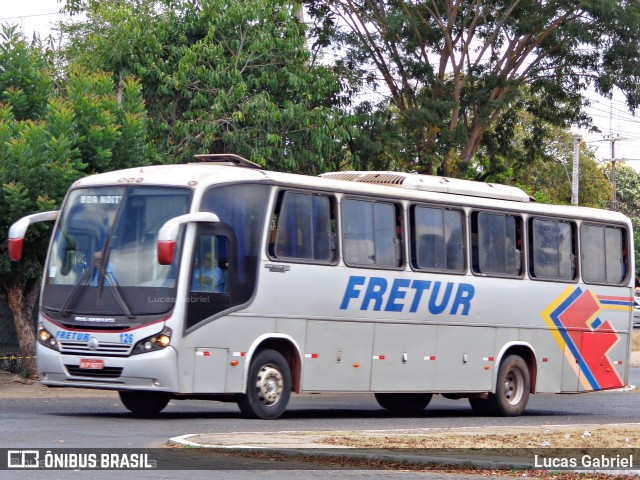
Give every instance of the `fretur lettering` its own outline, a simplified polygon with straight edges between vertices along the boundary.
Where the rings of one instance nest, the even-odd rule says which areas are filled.
[[[346,287],[341,303],[340,309],[358,308],[363,311],[409,312],[413,313],[426,310],[433,315],[437,315],[447,312],[451,315],[459,315],[468,316],[475,291],[473,284],[422,280],[413,280],[401,278],[390,280],[380,277],[351,276]]]

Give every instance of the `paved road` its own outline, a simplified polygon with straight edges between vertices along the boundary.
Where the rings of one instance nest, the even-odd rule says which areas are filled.
[[[108,393],[100,397],[83,397],[28,399],[9,399],[0,406],[0,448],[35,447],[96,447],[109,448],[132,447],[156,447],[164,445],[168,438],[189,433],[232,432],[252,431],[257,432],[323,430],[403,429],[437,427],[503,426],[516,425],[637,423],[639,418],[640,392],[605,392],[577,395],[561,395],[541,394],[532,396],[524,415],[514,418],[474,417],[466,400],[453,401],[437,396],[420,416],[408,417],[394,416],[381,409],[371,395],[326,394],[293,396],[290,407],[282,418],[274,421],[249,420],[242,418],[235,404],[201,401],[172,401],[158,419],[133,418],[121,405],[116,395]]]
[[[359,430],[408,429],[436,427],[448,427],[575,424],[637,423],[639,417],[640,392],[606,392],[578,395],[533,395],[524,416],[516,418],[474,417],[466,400],[454,401],[437,396],[421,416],[401,417],[390,415],[379,407],[371,395],[326,394],[293,396],[290,407],[283,417],[275,421],[243,420],[236,405],[202,401],[173,401],[158,419],[133,418],[121,405],[116,395],[112,393],[97,397],[30,398],[5,399],[0,406],[0,448],[132,448],[163,447],[169,438],[189,433]],[[259,476],[282,480],[305,478],[348,478],[352,475],[367,478],[401,478],[393,472],[351,472],[321,471],[315,472],[294,470],[268,473]],[[211,473],[157,472],[149,476],[141,472],[126,472],[117,478],[215,478]],[[61,478],[113,478],[113,472],[95,472],[89,476],[83,472],[48,472],[46,479]],[[13,472],[6,476],[3,471],[2,478],[40,478],[36,472]],[[630,384],[640,385],[640,368],[633,368]],[[246,472],[223,472],[228,479],[246,478]],[[444,478],[441,474],[434,477],[402,474],[402,478]]]

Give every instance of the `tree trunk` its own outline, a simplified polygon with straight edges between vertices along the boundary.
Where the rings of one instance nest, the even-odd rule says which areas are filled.
[[[22,360],[22,370],[24,374],[33,377],[37,376],[35,353],[36,332],[33,317],[33,311],[36,299],[39,289],[39,282],[34,280],[28,280],[25,284],[17,282],[13,282],[9,284],[6,293],[7,304],[14,318],[15,328],[19,345],[21,350]]]
[[[469,130],[467,140],[461,151],[461,161],[465,164],[469,165],[471,163],[476,152],[481,143],[483,135],[488,128],[490,123],[495,119],[492,118],[487,121],[479,120],[476,115]]]

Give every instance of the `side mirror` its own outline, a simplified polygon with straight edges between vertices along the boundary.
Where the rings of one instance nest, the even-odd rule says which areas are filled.
[[[220,221],[218,216],[210,212],[196,212],[175,217],[167,221],[160,229],[158,233],[157,251],[158,263],[162,265],[168,265],[172,264],[174,259],[177,239],[180,226],[186,223],[217,223]]]
[[[33,223],[45,221],[56,221],[59,215],[59,211],[48,211],[34,214],[24,217],[12,224],[9,230],[8,241],[8,250],[9,256],[12,261],[18,261],[22,258],[23,243],[28,227]]]

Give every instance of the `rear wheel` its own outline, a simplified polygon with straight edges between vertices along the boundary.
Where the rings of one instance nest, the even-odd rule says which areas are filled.
[[[170,394],[163,392],[135,391],[119,391],[120,398],[123,404],[128,410],[137,415],[150,416],[156,415],[166,407],[170,399]]]
[[[286,360],[279,352],[272,350],[263,350],[257,354],[250,364],[246,394],[240,395],[237,402],[240,409],[247,418],[275,419],[281,416],[287,406],[290,396],[292,383],[290,369]]]
[[[399,414],[406,414],[419,413],[427,407],[432,398],[432,394],[426,393],[376,393],[375,397],[380,406],[391,412]]]
[[[495,394],[490,394],[486,402],[489,410],[492,414],[500,416],[519,416],[524,410],[528,401],[530,390],[530,373],[526,363],[519,355],[508,355],[501,363],[499,368]]]

